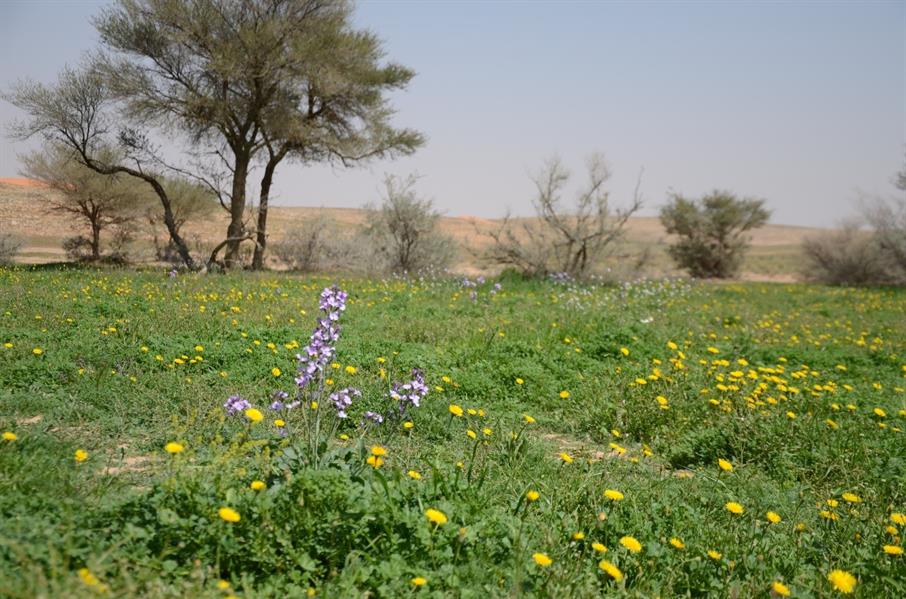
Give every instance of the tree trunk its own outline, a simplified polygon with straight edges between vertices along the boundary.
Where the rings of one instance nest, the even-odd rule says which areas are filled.
[[[230,222],[227,232],[227,249],[224,259],[226,268],[233,268],[239,260],[239,252],[241,240],[244,236],[244,228],[243,219],[245,211],[246,191],[246,185],[250,159],[248,151],[242,150],[237,150],[235,156],[230,211]]]
[[[100,241],[101,227],[96,214],[91,223],[91,238],[90,240],[91,256],[92,261],[96,261],[100,260]]]
[[[277,154],[271,154],[264,171],[261,182],[257,223],[256,244],[254,251],[252,263],[252,269],[257,270],[262,270],[264,266],[267,238],[266,228],[267,224],[267,217],[269,198],[269,193],[273,180],[273,175],[276,167],[286,154],[286,148],[282,148]]]

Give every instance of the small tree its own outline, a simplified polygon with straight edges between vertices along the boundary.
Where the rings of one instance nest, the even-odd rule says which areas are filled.
[[[367,207],[368,213],[367,235],[373,241],[375,249],[385,260],[388,269],[393,272],[411,272],[428,268],[445,268],[455,254],[452,240],[440,232],[437,227],[441,214],[435,210],[432,200],[419,197],[414,187],[419,177],[411,175],[403,180],[388,174],[384,179],[385,194],[380,207]]]
[[[679,267],[688,271],[693,277],[704,278],[708,277],[725,278],[736,275],[750,240],[743,233],[766,224],[771,212],[764,208],[764,200],[748,198],[737,198],[734,194],[724,191],[715,191],[699,200],[691,200],[674,193],[669,203],[661,208],[660,219],[667,232],[679,237],[668,249],[670,255]]]
[[[580,191],[572,207],[564,207],[562,201],[563,191],[571,175],[557,158],[550,159],[534,179],[537,191],[533,204],[538,218],[532,220],[526,219],[518,223],[509,216],[505,217],[499,227],[489,233],[493,244],[485,254],[485,260],[495,264],[514,267],[530,276],[542,276],[552,273],[564,273],[576,278],[584,277],[609,254],[623,234],[627,221],[642,205],[638,180],[631,203],[627,207],[615,211],[611,210],[609,192],[603,187],[612,175],[602,155],[594,154],[587,160],[588,182]]]
[[[67,240],[65,245],[68,253],[73,257],[94,261],[101,260],[101,237],[103,232],[118,228],[126,232],[140,211],[153,200],[148,193],[131,181],[126,181],[122,175],[110,176],[100,174],[81,163],[71,150],[61,145],[51,145],[42,150],[23,157],[23,175],[40,182],[55,192],[49,196],[51,211],[70,216],[73,226],[85,233]],[[102,151],[105,161],[117,160],[110,149]],[[121,234],[117,238],[124,242],[128,237]]]

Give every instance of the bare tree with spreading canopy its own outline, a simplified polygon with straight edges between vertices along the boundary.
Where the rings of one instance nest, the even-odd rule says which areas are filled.
[[[614,210],[611,205],[609,191],[604,188],[612,173],[601,154],[593,154],[587,160],[588,182],[580,189],[572,206],[564,206],[563,195],[571,175],[558,158],[550,158],[533,180],[537,191],[533,204],[537,218],[517,221],[508,215],[497,228],[488,233],[493,243],[484,256],[486,261],[500,265],[513,267],[530,276],[540,276],[552,273],[565,273],[575,278],[585,277],[611,253],[622,236],[628,219],[643,206],[639,191],[641,175],[638,180],[631,200],[627,206]]]
[[[212,263],[224,246],[226,266],[237,265],[240,243],[254,238],[259,246],[254,263],[263,267],[268,201],[276,167],[287,157],[305,163],[335,160],[347,166],[371,158],[411,153],[423,140],[416,131],[394,129],[385,93],[406,88],[414,72],[394,63],[384,64],[380,40],[370,32],[358,31],[351,27],[352,5],[344,0],[120,0],[95,20],[104,47],[84,72],[66,71],[55,88],[23,83],[9,97],[33,118],[17,132],[24,137],[39,133],[61,139],[78,151],[85,165],[107,174],[124,173],[145,179],[160,197],[169,234],[187,265],[194,264],[178,231],[167,194],[150,171],[172,170],[209,186],[231,218],[225,238],[208,259]],[[250,174],[257,163],[263,166],[257,232],[246,226]],[[153,140],[157,135],[188,142],[187,159],[178,165],[167,160]],[[94,154],[100,140],[112,136],[127,154],[125,164],[103,164]],[[88,102],[59,101],[88,95]]]

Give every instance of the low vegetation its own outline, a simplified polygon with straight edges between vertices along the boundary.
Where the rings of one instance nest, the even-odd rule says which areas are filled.
[[[828,596],[899,597],[906,594],[902,535],[906,524],[906,442],[906,296],[900,291],[747,284],[698,284],[664,281],[614,287],[555,281],[319,278],[231,274],[220,277],[146,272],[2,269],[0,284],[0,595],[88,597],[481,596]]]

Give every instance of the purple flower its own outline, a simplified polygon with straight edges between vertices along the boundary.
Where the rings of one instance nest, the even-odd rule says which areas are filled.
[[[364,414],[364,419],[369,420],[377,424],[382,424],[384,420],[383,416],[381,414],[370,411],[366,411]]]
[[[269,407],[273,411],[278,411],[282,410],[287,406],[283,403],[288,397],[288,393],[279,389],[278,391],[274,392],[272,396],[274,400]]]
[[[350,388],[344,388],[334,393],[330,394],[328,398],[335,408],[339,418],[344,419],[348,416],[347,410],[351,405],[353,396],[357,397],[362,395],[358,389]]]
[[[404,415],[409,406],[417,408],[420,406],[420,401],[428,394],[429,389],[425,382],[422,371],[415,367],[412,371],[412,380],[404,384],[394,383],[389,394],[390,398],[398,402],[398,410],[400,416]]]
[[[335,355],[335,349],[333,345],[339,339],[340,329],[338,322],[341,312],[345,311],[348,294],[337,287],[333,286],[324,289],[320,295],[319,307],[327,316],[318,319],[316,328],[311,335],[309,343],[296,357],[298,362],[296,384],[301,389],[307,386],[325,367]]]
[[[238,395],[232,395],[227,400],[223,406],[226,410],[228,415],[234,415],[252,407],[249,401]]]

